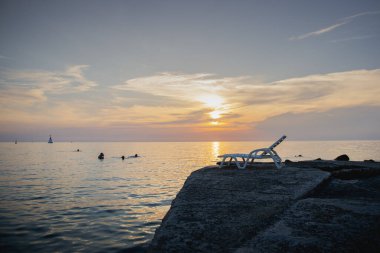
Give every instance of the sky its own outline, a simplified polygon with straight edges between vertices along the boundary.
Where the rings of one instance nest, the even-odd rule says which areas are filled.
[[[291,140],[380,140],[380,0],[323,0],[319,1],[293,0],[182,1],[126,0],[122,1],[72,0],[63,1],[51,0],[0,0],[0,141],[46,141],[51,133],[55,141],[228,141],[273,140],[286,133]]]

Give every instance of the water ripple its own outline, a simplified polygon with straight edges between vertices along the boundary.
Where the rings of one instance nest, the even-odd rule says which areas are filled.
[[[190,173],[200,167],[215,163],[218,154],[249,151],[256,147],[264,147],[271,143],[234,142],[222,143],[203,142],[199,143],[55,143],[51,145],[44,143],[20,143],[16,145],[8,143],[0,143],[0,243],[2,252],[101,252],[139,253],[146,251],[146,245],[151,239],[174,198]],[[331,159],[345,152],[354,160],[374,159],[380,161],[380,142],[284,142],[276,150],[286,159],[295,160],[294,155],[302,154],[304,158],[313,159],[320,157],[324,159]],[[141,154],[140,158],[122,161],[119,157],[136,153]],[[107,157],[102,161],[97,160],[97,156],[102,151]],[[79,148],[83,152],[71,152]]]

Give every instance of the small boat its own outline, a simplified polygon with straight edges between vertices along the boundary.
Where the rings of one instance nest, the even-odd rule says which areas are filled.
[[[53,141],[51,135],[49,135],[49,139],[48,143],[53,143]]]

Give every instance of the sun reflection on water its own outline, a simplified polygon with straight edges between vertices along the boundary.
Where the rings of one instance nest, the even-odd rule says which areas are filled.
[[[216,141],[214,142],[212,142],[212,154],[214,159],[216,159],[219,154],[220,146],[220,142]]]

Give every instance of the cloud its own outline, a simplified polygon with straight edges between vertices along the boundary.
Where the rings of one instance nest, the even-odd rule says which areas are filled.
[[[13,76],[9,74],[1,81],[0,106],[0,125],[9,124],[23,124],[36,125],[44,123],[56,127],[92,127],[125,129],[132,127],[143,135],[146,128],[153,133],[155,128],[170,135],[181,136],[180,132],[185,133],[197,133],[201,136],[215,136],[210,133],[216,131],[227,139],[232,139],[240,134],[236,133],[251,134],[255,127],[276,116],[287,114],[296,115],[314,113],[315,115],[336,109],[352,108],[360,106],[380,106],[379,93],[380,69],[370,70],[360,70],[304,76],[271,82],[263,82],[247,76],[225,77],[207,73],[186,74],[182,73],[162,73],[130,79],[118,85],[96,89],[83,88],[97,85],[83,77],[83,66],[68,68],[64,73],[38,72],[15,72]],[[78,83],[86,84],[78,87]],[[77,94],[73,95],[74,90]]]
[[[83,74],[83,70],[87,69],[90,66],[86,65],[76,65],[68,67],[65,73],[61,74],[62,78],[66,80],[67,85],[65,89],[63,89],[63,92],[81,92],[86,91],[98,85],[93,81],[86,79]]]
[[[376,15],[380,14],[380,11],[366,11],[368,12],[363,12],[356,14],[343,18],[342,19],[342,20],[346,20],[350,21],[358,17],[372,15]]]
[[[13,90],[22,96],[26,94],[31,93],[30,90],[34,93],[38,93],[40,95],[34,97],[38,100],[46,100],[46,93],[55,94],[66,94],[86,91],[98,85],[96,83],[84,77],[83,71],[88,68],[88,65],[75,65],[73,66],[69,66],[64,72],[34,71],[24,71],[6,70],[2,71],[2,78],[0,81],[2,91]]]
[[[360,70],[314,75],[278,81],[265,85],[266,89],[257,90],[254,86],[246,89],[246,94],[251,94],[250,100],[244,99],[245,109],[255,110],[258,111],[255,122],[261,121],[273,116],[289,112],[295,113],[308,112],[320,112],[338,108],[350,107],[368,105],[368,106],[379,105],[380,103],[375,94],[379,94],[380,90],[378,83],[380,79],[380,69],[374,70]],[[260,100],[255,101],[256,95]]]
[[[199,124],[209,120],[206,115],[211,111],[208,109],[200,109],[202,110],[198,110],[180,113],[171,113],[171,114],[175,119],[171,121],[168,121],[158,122],[155,124],[162,125],[171,125],[175,126],[184,125],[190,125]]]
[[[31,106],[47,102],[49,97],[67,94],[81,93],[89,90],[97,85],[96,83],[84,77],[83,72],[89,66],[85,65],[75,65],[67,68],[64,72],[34,71],[25,71],[5,70],[1,71],[0,88],[0,105],[4,108],[13,108],[19,110],[23,110],[27,111],[31,109]]]
[[[0,108],[1,122],[20,122],[29,124],[33,122],[55,122],[60,125],[66,121],[71,122],[83,116],[81,123],[86,118],[92,118],[87,113],[85,117],[79,112],[88,106],[86,99],[81,99],[80,104],[76,101],[71,101],[63,95],[78,94],[89,90],[97,85],[95,82],[91,81],[84,77],[83,72],[88,66],[86,65],[77,65],[68,67],[64,72],[40,71],[19,71],[6,69],[1,71],[0,88]]]
[[[311,32],[297,36],[290,37],[289,40],[302,40],[310,37],[317,36],[330,32],[338,28],[351,22],[355,19],[362,16],[375,15],[376,15],[380,14],[380,11],[373,11],[369,12],[364,12],[353,15],[340,19],[338,22],[327,27],[322,28],[316,31]]]
[[[168,99],[182,99],[188,101],[193,101],[192,105],[195,107],[209,108],[206,103],[202,102],[208,95],[211,99],[214,95],[221,97],[223,101],[221,106],[226,112],[239,114],[248,107],[263,108],[267,107],[272,109],[254,113],[268,115],[275,111],[291,111],[324,110],[332,108],[365,104],[375,104],[379,103],[376,94],[380,92],[380,88],[377,83],[380,78],[380,70],[361,70],[324,74],[313,75],[302,77],[294,78],[268,83],[255,81],[251,78],[247,77],[220,77],[210,74],[190,74],[162,73],[147,77],[142,77],[129,80],[122,84],[113,88],[129,91],[143,92],[152,95],[164,96]]]
[[[305,39],[309,37],[316,36],[329,32],[335,29],[348,23],[348,21],[344,21],[346,22],[341,22],[321,29],[319,30],[308,33],[301,35],[289,38],[291,39],[289,40],[300,40]]]
[[[192,100],[199,96],[211,93],[215,93],[224,88],[220,84],[224,82],[230,83],[232,81],[226,78],[216,79],[214,74],[204,73],[191,74],[173,73],[164,72],[151,76],[138,78],[127,80],[124,84],[113,86],[114,89],[129,91],[135,91],[142,92],[159,96],[172,97],[176,97],[180,99]]]
[[[270,138],[275,138],[279,135],[285,133],[295,139],[301,139],[308,140],[313,139],[318,140],[335,140],[340,139],[347,140],[351,139],[355,140],[376,139],[380,139],[380,132],[377,130],[380,129],[380,106],[356,106],[354,107],[337,108],[322,112],[294,113],[287,113],[272,117],[256,125],[255,131]]]

